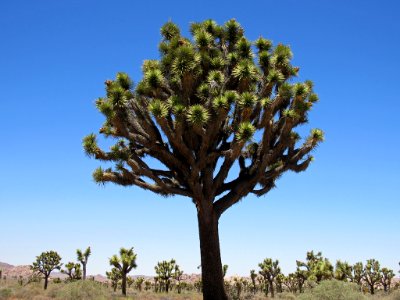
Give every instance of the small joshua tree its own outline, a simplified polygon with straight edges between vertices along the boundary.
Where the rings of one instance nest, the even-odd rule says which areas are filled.
[[[253,294],[255,294],[257,290],[256,280],[257,276],[256,272],[254,271],[256,270],[251,270],[250,273],[250,277],[252,285],[252,290]]]
[[[172,277],[173,279],[174,274],[174,270],[176,265],[176,261],[173,259],[169,260],[171,261],[164,261],[158,262],[156,266],[155,267],[155,271],[159,280],[164,284],[165,290],[168,293],[171,282]]]
[[[273,261],[271,258],[266,258],[263,262],[259,264],[259,266],[261,270],[259,272],[264,278],[269,287],[269,289],[271,293],[271,296],[273,299],[275,295],[274,290],[274,283],[275,279],[281,272],[281,270],[279,266],[279,261],[277,260]],[[268,296],[268,294],[265,295]]]
[[[57,252],[53,251],[46,251],[48,252],[43,252],[38,256],[36,257],[36,261],[32,263],[30,267],[33,272],[39,273],[43,275],[44,277],[44,289],[47,289],[49,276],[53,270],[60,270],[62,265],[61,260],[61,258]]]
[[[181,292],[182,288],[181,279],[182,281],[183,271],[179,269],[181,268],[176,264],[174,269],[173,278],[176,280],[177,284],[177,288],[179,295]]]
[[[117,268],[112,268],[110,272],[107,271],[106,273],[106,277],[111,281],[111,285],[114,291],[115,292],[121,279],[122,278],[121,273]]]
[[[323,280],[330,279],[333,277],[333,272],[334,268],[328,259],[323,257],[321,251],[315,254],[313,250],[307,253],[306,258],[306,262],[296,261],[299,270],[302,267],[306,269],[307,276],[307,280],[315,281],[318,283]]]
[[[126,296],[127,275],[132,269],[137,267],[136,263],[136,259],[137,255],[133,251],[133,247],[129,249],[123,248],[120,249],[120,256],[114,255],[110,258],[110,265],[114,267],[120,273],[121,281],[122,294]]]
[[[375,289],[377,284],[379,284],[380,281],[382,276],[380,268],[380,262],[374,259],[369,259],[366,264],[364,268],[363,275],[363,279],[367,284],[369,287],[370,293],[373,294],[375,293]]]
[[[170,21],[161,28],[162,40],[159,47],[161,55],[160,60],[148,60],[143,63],[143,79],[134,87],[127,73],[118,73],[115,80],[106,80],[106,97],[97,99],[96,106],[107,119],[99,132],[105,136],[115,138],[117,143],[108,151],[101,150],[97,143],[97,138],[93,133],[84,138],[83,145],[87,154],[100,160],[116,163],[114,168],[99,168],[92,174],[97,183],[111,182],[125,186],[135,185],[162,195],[180,195],[190,198],[197,208],[204,299],[216,300],[227,299],[224,287],[218,228],[219,219],[224,212],[250,193],[260,196],[264,195],[274,188],[277,179],[287,171],[301,172],[306,170],[313,159],[310,154],[324,138],[321,129],[313,129],[308,137],[302,140],[297,131],[298,126],[308,123],[308,114],[318,97],[314,92],[312,81],[293,82],[300,69],[290,63],[293,55],[289,47],[281,44],[273,46],[271,41],[261,37],[253,43],[246,38],[242,27],[236,20],[230,20],[221,26],[211,19],[200,23],[192,23],[190,30],[193,39],[182,37],[179,27]],[[159,161],[159,167],[153,168],[148,162],[148,157]],[[237,163],[241,169],[236,172],[230,172]]]
[[[341,281],[347,281],[351,280],[352,276],[353,267],[349,264],[347,262],[343,262],[340,260],[339,259],[336,263],[336,266],[334,274],[334,278]]]
[[[145,280],[143,277],[138,277],[135,281],[135,287],[140,293],[142,290],[143,284]]]
[[[227,271],[229,267],[228,265],[224,264],[222,268],[223,270],[223,278],[225,278]]]
[[[81,266],[79,263],[69,262],[66,264],[65,265],[65,269],[63,270],[60,271],[68,276],[70,281],[71,280],[78,280],[82,278],[82,275]]]
[[[86,280],[86,268],[89,256],[91,255],[91,248],[89,247],[83,252],[79,249],[76,250],[77,256],[78,261],[82,264],[83,274],[82,280]]]
[[[137,282],[132,278],[133,277],[127,276],[127,277],[127,287],[129,288],[135,283]]]
[[[381,269],[381,283],[383,287],[385,292],[387,292],[390,290],[391,282],[393,278],[395,275],[393,271],[385,267]]]

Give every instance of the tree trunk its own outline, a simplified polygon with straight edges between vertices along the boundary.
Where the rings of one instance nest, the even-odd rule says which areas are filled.
[[[83,280],[86,280],[86,263],[82,263],[83,275],[82,279],[83,277]]]
[[[128,274],[122,273],[122,284],[121,282],[122,288],[122,293],[125,297],[126,295],[126,287],[127,279],[127,275]]]
[[[274,298],[275,294],[273,283],[273,281],[269,281],[270,290],[271,294],[271,298]]]
[[[218,218],[215,214],[212,205],[204,205],[208,207],[198,208],[198,220],[200,244],[201,256],[202,283],[203,285],[203,300],[226,300],[228,299],[224,289],[223,270],[221,260],[219,239],[218,226]]]
[[[48,276],[45,276],[44,288],[46,291],[48,284]]]

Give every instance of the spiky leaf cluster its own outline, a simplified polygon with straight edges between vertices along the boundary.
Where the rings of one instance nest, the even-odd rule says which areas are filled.
[[[162,40],[159,45],[160,55],[159,60],[145,60],[142,67],[143,77],[135,87],[126,73],[118,73],[115,80],[106,80],[106,96],[96,101],[96,106],[106,119],[99,132],[105,136],[117,139],[117,144],[108,151],[102,150],[98,145],[94,133],[84,138],[83,145],[87,154],[101,160],[115,162],[115,167],[106,169],[98,168],[92,176],[99,183],[112,182],[122,185],[135,185],[163,195],[178,194],[192,198],[197,205],[203,200],[212,202],[218,216],[248,193],[263,195],[275,186],[275,181],[286,171],[304,172],[312,160],[310,153],[323,139],[323,132],[317,129],[301,141],[295,129],[308,121],[308,114],[318,99],[311,81],[295,82],[299,69],[291,63],[293,54],[288,46],[280,44],[274,46],[271,41],[261,37],[254,42],[247,39],[243,27],[233,19],[220,26],[213,20],[190,24],[191,39],[184,37],[176,24],[168,21],[161,29]],[[228,173],[237,160],[241,168],[234,180],[228,180]],[[149,167],[146,157],[152,157],[160,162],[160,169]],[[216,170],[219,159],[223,163]]]

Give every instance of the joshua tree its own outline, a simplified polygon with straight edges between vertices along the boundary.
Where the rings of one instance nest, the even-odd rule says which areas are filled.
[[[44,283],[44,289],[47,289],[48,283],[48,279],[52,271],[56,269],[60,270],[62,265],[61,260],[61,258],[57,252],[53,251],[46,251],[48,252],[43,252],[38,256],[36,257],[36,261],[32,263],[30,267],[33,272],[39,273],[43,274],[45,280]]]
[[[335,279],[343,281],[347,281],[351,279],[352,277],[352,273],[353,269],[351,265],[350,266],[347,262],[343,262],[340,260],[339,259],[336,263],[336,267],[334,275]]]
[[[368,284],[369,288],[371,294],[374,294],[376,285],[380,282],[382,275],[381,276],[380,264],[377,260],[373,259],[368,259],[363,272],[363,277],[364,281]]]
[[[358,262],[354,264],[352,269],[353,269],[352,277],[351,278],[351,282],[353,282],[361,286],[362,284],[363,275],[364,269],[363,264],[362,262]]]
[[[171,282],[171,280],[174,276],[174,270],[176,265],[176,261],[173,259],[169,260],[171,261],[164,261],[158,262],[156,266],[155,267],[155,271],[159,280],[164,284],[165,290],[168,293]]]
[[[112,268],[110,272],[106,272],[106,274],[107,278],[111,281],[111,285],[114,291],[115,292],[118,286],[118,284],[121,279],[122,278],[121,273],[117,268]]]
[[[145,286],[145,290],[147,291],[151,289],[151,282],[148,280],[147,280],[144,282]]]
[[[225,278],[227,271],[229,267],[228,265],[224,264],[222,268],[223,270],[223,278]]]
[[[279,274],[275,277],[275,282],[277,293],[282,293],[283,291],[283,283],[285,279],[285,278],[284,274],[281,273]]]
[[[259,264],[260,269],[262,269],[258,272],[263,276],[266,282],[268,282],[270,293],[271,291],[271,297],[274,298],[274,283],[275,279],[281,272],[281,270],[279,266],[279,261],[277,260],[273,261],[273,260],[269,258],[265,258],[263,262]],[[265,295],[268,296],[268,294]]]
[[[138,277],[135,281],[135,287],[137,290],[141,292],[142,290],[143,284],[145,280],[143,277]]]
[[[99,148],[96,135],[91,134],[84,138],[83,143],[86,153],[100,160],[115,162],[115,168],[99,168],[92,174],[97,183],[112,182],[124,186],[135,185],[162,195],[181,195],[191,198],[197,209],[199,231],[204,299],[227,299],[223,281],[218,228],[218,220],[226,210],[250,193],[261,196],[270,191],[275,185],[276,180],[286,171],[300,172],[306,170],[313,158],[310,153],[323,139],[323,132],[315,128],[300,144],[300,137],[295,128],[308,122],[308,113],[318,98],[313,91],[313,82],[293,83],[292,79],[298,74],[299,68],[291,64],[292,53],[289,47],[281,44],[273,46],[270,40],[260,38],[253,43],[245,38],[243,29],[237,21],[231,20],[220,26],[211,20],[191,24],[192,40],[182,37],[178,26],[169,21],[161,28],[162,40],[159,47],[161,55],[160,60],[148,60],[143,63],[143,78],[135,87],[126,73],[118,73],[115,80],[106,80],[106,97],[97,99],[96,106],[107,118],[99,132],[105,136],[115,138],[117,143],[107,152]],[[149,156],[159,161],[159,168],[154,168],[147,163]],[[237,162],[240,168],[234,175],[236,168],[231,169]]]
[[[110,258],[110,265],[114,267],[120,274],[121,280],[122,294],[126,296],[127,275],[132,269],[137,267],[136,263],[136,259],[137,255],[133,251],[133,247],[129,249],[123,248],[121,248],[119,252],[120,256],[114,255]]]
[[[308,278],[308,271],[306,270],[300,269],[300,266],[301,262],[297,261],[296,260],[297,266],[297,268],[295,273],[294,273],[299,291],[301,294],[303,291],[303,287],[305,283]]]
[[[392,279],[395,275],[393,271],[385,267],[381,269],[381,283],[383,287],[385,292],[387,292],[390,290],[391,282]]]
[[[257,290],[256,280],[257,276],[256,272],[254,271],[256,270],[251,270],[250,273],[250,277],[252,285],[252,290],[253,294],[255,294]]]
[[[318,283],[322,280],[331,279],[333,276],[333,267],[327,258],[323,258],[321,251],[315,254],[313,250],[307,253],[306,258],[306,262],[296,261],[298,268],[302,267],[306,268],[307,272],[307,280],[312,280]]]
[[[234,277],[233,280],[233,285],[236,291],[236,298],[234,299],[240,299],[241,294],[246,281],[244,278],[238,277]]]
[[[179,265],[175,265],[174,274],[173,272],[173,277],[177,282],[177,287],[178,293],[181,293],[181,289],[182,289],[181,283],[183,272],[180,268]]]
[[[298,289],[299,285],[298,278],[297,278],[295,273],[289,273],[288,275],[284,277],[283,283],[287,288],[290,291],[288,292],[296,293]]]
[[[91,255],[91,250],[89,246],[84,252],[83,252],[79,249],[76,250],[77,256],[78,261],[82,264],[83,274],[82,280],[86,280],[86,268],[89,256]]]
[[[78,263],[68,262],[65,266],[66,269],[65,270],[61,270],[61,272],[67,275],[71,281],[74,280],[78,280],[82,278],[81,265]]]
[[[132,278],[133,277],[127,276],[127,285],[129,289],[134,283],[136,284],[137,282]]]

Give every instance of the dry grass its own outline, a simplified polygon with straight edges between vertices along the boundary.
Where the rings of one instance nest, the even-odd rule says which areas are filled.
[[[179,294],[175,292],[168,293],[155,293],[151,291],[147,291],[139,292],[132,289],[128,289],[128,296],[123,298],[120,291],[115,292],[111,289],[97,282],[89,281],[79,281],[71,283],[50,283],[48,290],[43,291],[43,283],[31,283],[27,285],[21,286],[15,281],[9,280],[5,283],[1,281],[0,286],[0,300],[26,300],[51,300],[55,299],[64,300],[110,300],[125,299],[129,300],[133,299],[150,300],[202,300],[202,295],[194,291],[186,291]],[[388,295],[379,290],[375,296],[364,295],[360,292],[353,285],[349,284],[332,281],[333,282],[324,282],[317,287],[300,295],[295,295],[291,293],[285,293],[277,294],[275,299],[288,300],[351,300],[355,299],[376,300],[400,300],[400,290],[394,291]],[[244,292],[238,300],[263,300],[268,299],[263,294],[259,293],[255,295]],[[237,300],[234,296],[232,299]]]

